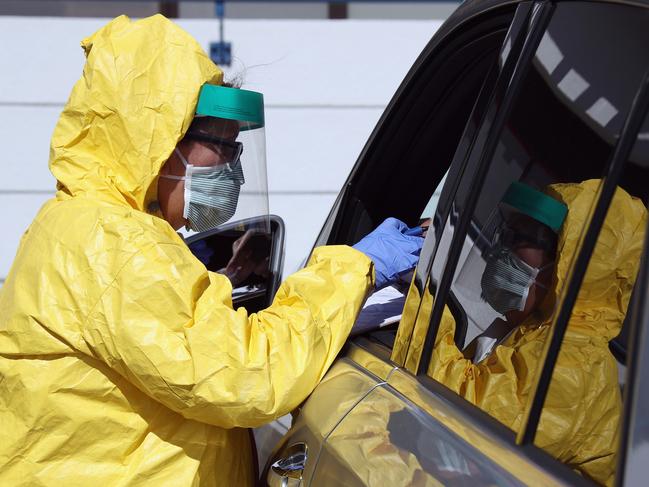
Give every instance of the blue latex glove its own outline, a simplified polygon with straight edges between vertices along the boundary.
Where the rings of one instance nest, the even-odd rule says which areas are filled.
[[[375,269],[375,289],[380,289],[396,281],[400,275],[414,269],[418,261],[424,239],[422,235],[423,231],[421,227],[410,228],[403,222],[395,218],[388,218],[374,230],[352,247],[366,254],[373,261]]]

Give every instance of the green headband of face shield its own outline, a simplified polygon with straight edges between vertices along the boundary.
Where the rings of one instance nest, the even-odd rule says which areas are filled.
[[[521,182],[515,181],[508,188],[502,200],[502,202],[514,208],[524,214],[546,225],[558,234],[567,214],[568,210],[566,205],[547,195]]]
[[[209,84],[204,84],[201,89],[196,110],[196,116],[208,116],[236,121],[240,122],[240,127],[241,131],[256,129],[264,127],[264,110],[263,95],[258,92]]]

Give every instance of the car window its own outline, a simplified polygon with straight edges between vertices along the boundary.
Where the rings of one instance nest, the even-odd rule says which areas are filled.
[[[649,178],[649,119],[645,119],[628,159],[624,164],[620,179],[600,230],[569,319],[541,413],[540,421],[546,424],[556,424],[563,421],[567,410],[573,419],[570,430],[560,427],[557,434],[548,434],[547,429],[540,429],[534,438],[534,443],[566,463],[578,463],[591,478],[611,484],[614,480],[622,407],[622,391],[626,386],[627,337],[632,318],[630,311],[645,238],[649,189],[645,183]],[[564,445],[559,450],[554,446],[558,440]],[[584,438],[579,442],[574,442],[573,437]]]
[[[460,180],[449,217],[439,224],[440,243],[431,267],[427,288],[433,297],[439,292],[438,314],[433,313],[434,347],[426,361],[428,374],[517,433],[524,422],[537,371],[544,362],[545,347],[562,294],[571,278],[571,269],[601,191],[604,176],[647,65],[648,18],[644,9],[595,3],[564,3],[557,5],[546,28],[501,129],[484,178],[476,185],[473,172],[466,172]],[[600,431],[586,427],[598,421],[585,405],[593,400],[601,382],[587,378],[588,370],[575,358],[571,363],[562,364],[563,381],[555,381],[565,402],[555,415],[542,416],[536,438],[546,451],[597,482],[606,482],[612,453],[595,440]],[[646,174],[630,168],[621,185],[626,192],[641,198]],[[603,343],[602,356],[607,353],[608,342],[616,335],[611,331],[590,339],[580,337],[583,343]],[[575,309],[585,314],[600,312],[587,305]],[[617,310],[617,321],[624,319],[627,306]],[[439,288],[444,276],[450,276],[448,289]],[[477,195],[474,205],[466,205],[475,190]],[[466,340],[458,340],[456,335],[466,333]],[[607,279],[619,279],[614,272]],[[601,245],[612,245],[610,238]],[[624,39],[613,44],[610,39]]]
[[[498,52],[506,32],[506,24],[486,30],[480,29],[479,41],[469,42],[465,38],[462,44],[453,48],[446,59],[448,70],[432,70],[437,57],[419,67],[421,72],[413,76],[415,86],[404,93],[395,113],[403,112],[413,103],[403,118],[399,118],[396,126],[391,128],[391,119],[385,122],[383,137],[373,143],[376,148],[356,172],[345,207],[340,210],[340,231],[327,242],[352,244],[390,215],[399,218],[411,226],[424,223],[433,216],[445,175],[487,74],[498,59]],[[368,337],[392,350],[406,300],[406,293],[414,275],[406,274],[394,285],[375,293],[369,297],[358,317],[351,335],[370,333]],[[445,71],[444,82],[438,79]]]

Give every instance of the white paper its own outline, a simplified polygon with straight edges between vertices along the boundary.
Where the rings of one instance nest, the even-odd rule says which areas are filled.
[[[374,293],[369,297],[358,316],[351,333],[352,335],[356,335],[380,328],[399,321],[401,317],[405,301],[405,295],[394,287],[389,286]]]

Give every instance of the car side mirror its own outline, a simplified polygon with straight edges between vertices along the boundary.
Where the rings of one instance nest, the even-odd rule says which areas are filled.
[[[211,271],[226,274],[233,269],[245,269],[239,274],[229,274],[230,279],[233,283],[232,301],[235,308],[243,307],[250,313],[260,311],[270,305],[281,282],[284,253],[285,226],[283,221],[279,216],[271,215],[250,218],[228,223],[211,230],[187,237],[186,243],[194,255]],[[270,231],[259,231],[259,228],[269,228]],[[242,265],[233,265],[234,261]],[[233,260],[234,255],[239,261]],[[269,225],[264,224],[269,221]]]

